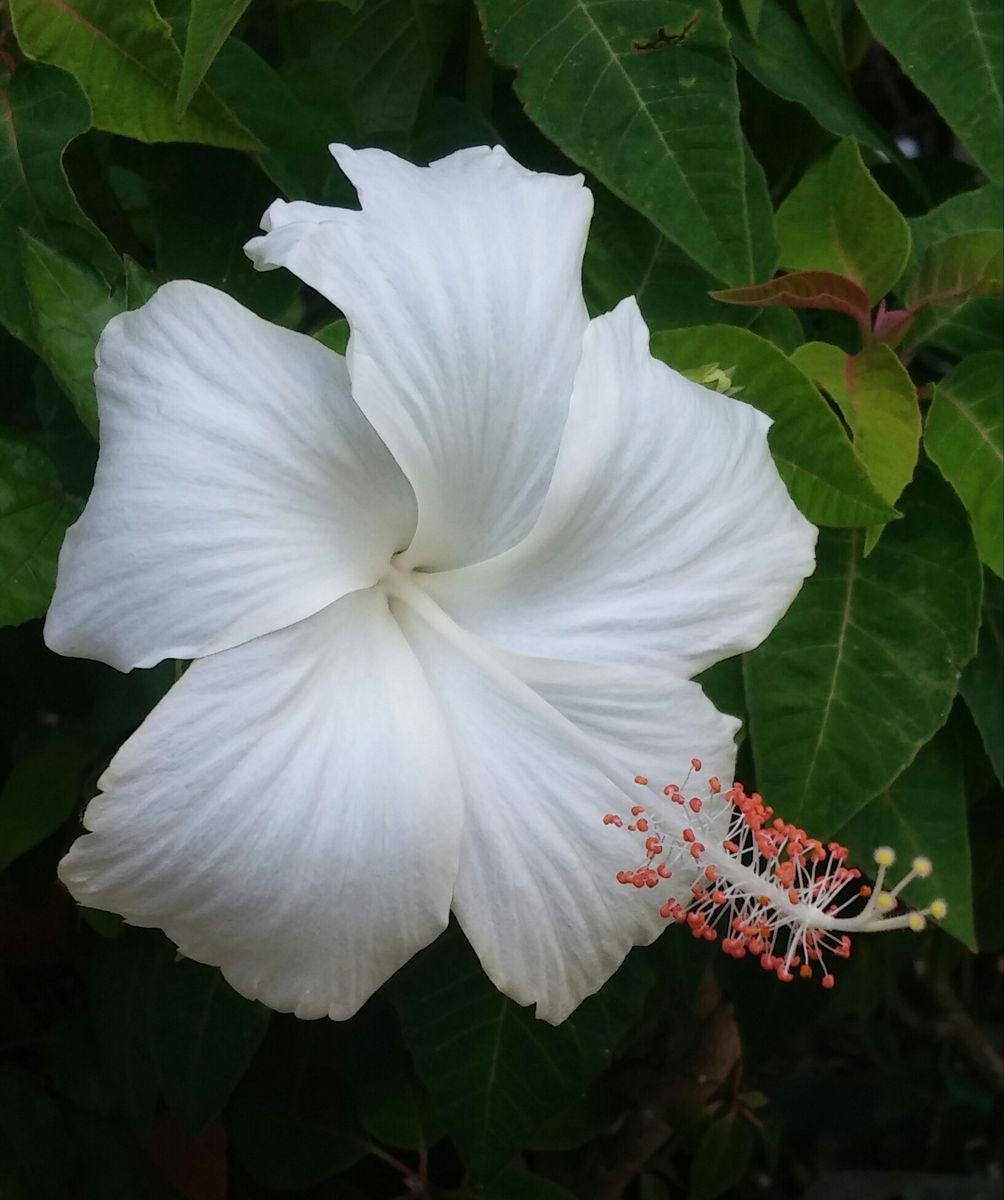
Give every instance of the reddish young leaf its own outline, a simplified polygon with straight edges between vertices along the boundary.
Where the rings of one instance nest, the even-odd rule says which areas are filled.
[[[859,284],[841,275],[827,271],[808,270],[788,273],[766,283],[710,292],[711,297],[727,303],[758,306],[779,305],[794,308],[828,309],[843,312],[854,318],[865,332],[870,332],[870,308],[868,296]]]
[[[892,345],[897,344],[908,330],[916,314],[914,310],[909,308],[899,309],[887,309],[884,299],[879,305],[875,316],[873,333],[876,340]]]

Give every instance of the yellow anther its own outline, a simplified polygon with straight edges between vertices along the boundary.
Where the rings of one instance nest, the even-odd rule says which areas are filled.
[[[888,868],[894,865],[896,858],[895,851],[891,848],[886,846],[882,846],[875,849],[873,854],[873,858],[876,864],[881,867]]]
[[[927,878],[933,873],[933,865],[930,859],[925,856],[917,856],[912,863],[912,870],[915,875],[920,878]]]
[[[889,892],[882,892],[877,896],[876,905],[879,911],[883,913],[891,912],[896,907],[896,899]]]
[[[937,920],[942,920],[947,916],[948,906],[945,900],[940,898],[933,900],[929,907],[930,915]]]
[[[907,923],[910,930],[918,933],[924,930],[926,926],[926,919],[922,914],[914,912],[909,915]]]

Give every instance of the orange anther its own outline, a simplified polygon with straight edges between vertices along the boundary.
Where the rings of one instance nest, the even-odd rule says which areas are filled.
[[[793,904],[797,904],[800,898],[799,893],[796,889],[793,888],[788,891],[788,897],[789,901]]]
[[[702,801],[696,797],[692,797],[689,802],[689,807],[695,814],[700,812],[702,808]]]
[[[710,882],[714,882],[717,877],[717,868],[713,865],[708,865],[705,869],[705,878]]]
[[[647,786],[649,781],[648,778],[642,775],[636,775],[634,778],[634,782],[638,785],[643,786]]]
[[[721,790],[721,783],[717,776],[711,776],[709,780],[709,787],[712,794],[718,794]]]
[[[859,894],[864,898],[870,898],[872,894],[872,887],[868,885],[862,885],[859,890]]]
[[[697,839],[693,829],[688,827],[689,828],[684,829],[682,834],[683,838],[686,843],[692,843]]]
[[[700,771],[702,768],[702,763],[700,759],[695,757],[691,761],[691,765],[695,771]]]
[[[649,824],[648,820],[644,818],[639,818],[636,824],[636,827],[639,832],[648,832],[649,828]]]
[[[803,964],[799,970],[800,977],[804,979],[808,979],[812,977],[812,968],[807,964]]]
[[[632,807],[630,811],[632,816],[639,816],[645,812],[644,806],[638,805]]]

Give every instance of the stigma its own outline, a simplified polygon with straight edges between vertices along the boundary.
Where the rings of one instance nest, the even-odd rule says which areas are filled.
[[[726,790],[714,775],[699,787],[689,785],[703,767],[696,757],[683,783],[664,786],[661,802],[633,805],[628,818],[612,812],[603,816],[604,823],[640,836],[645,856],[637,866],[617,872],[617,883],[639,889],[652,889],[677,876],[676,895],[664,900],[659,915],[687,927],[695,938],[718,943],[726,954],[737,959],[751,957],[782,982],[816,978],[826,990],[836,985],[829,960],[850,958],[852,934],[904,929],[920,933],[931,919],[942,920],[947,914],[947,902],[938,898],[922,909],[907,909],[900,896],[913,880],[931,877],[932,861],[920,855],[893,886],[888,879],[897,857],[891,847],[877,847],[873,856],[876,869],[874,883],[866,883],[859,868],[847,865],[849,851],[836,841],[823,842],[777,816],[758,793],[748,794],[738,781]],[[649,779],[639,774],[633,782],[648,789]],[[681,878],[685,888],[685,900],[679,900]]]

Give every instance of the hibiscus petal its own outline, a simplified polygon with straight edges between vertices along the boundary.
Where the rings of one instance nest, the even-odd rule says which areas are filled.
[[[123,914],[131,924],[161,927],[188,957],[222,967],[225,976],[240,993],[300,1016],[346,1018],[398,967],[445,928],[456,871],[462,816],[458,776],[444,730],[423,675],[378,590],[352,593],[295,626],[196,662],[120,751],[98,783],[103,792],[84,814],[88,830],[61,864],[60,875],[79,902]]]
[[[716,712],[697,685],[648,672],[519,659],[497,653],[425,606],[396,601],[392,607],[445,713],[464,787],[465,824],[453,910],[495,986],[521,1004],[536,1003],[536,1016],[557,1024],[610,977],[633,945],[651,942],[666,924],[657,912],[662,898],[619,886],[615,874],[645,858],[642,839],[603,823],[603,814],[654,798],[634,783],[635,773],[646,769],[654,780],[683,780],[690,757],[699,752],[723,778],[731,778],[735,721]]]
[[[771,459],[765,435],[770,421],[750,406],[692,383],[649,355],[647,330],[634,300],[626,300],[613,312],[590,323],[552,485],[537,525],[521,544],[488,562],[427,577],[427,589],[458,622],[516,652],[585,661],[647,664],[689,676],[723,658],[758,645],[785,611],[812,567],[816,531],[794,507]]]
[[[195,658],[290,625],[379,577],[395,551],[407,545],[415,525],[414,495],[390,454],[351,399],[345,361],[312,339],[262,321],[221,292],[193,282],[165,285],[142,309],[113,319],[100,338],[96,378],[101,419],[101,451],[93,492],[83,515],[68,533],[61,555],[56,593],[46,626],[47,643],[57,652],[104,660],[121,669],[150,665],[166,657]]]
[[[266,235],[250,242],[246,250],[258,266],[286,266],[344,310],[352,330],[348,354],[354,396],[405,471],[418,497],[418,532],[405,560],[411,565],[437,569],[477,561],[514,545],[530,528],[541,507],[556,456],[587,320],[580,284],[581,262],[592,204],[581,179],[533,173],[519,166],[500,147],[464,150],[422,169],[385,152],[334,146],[333,154],[358,189],[362,212],[278,201],[265,216]]]

